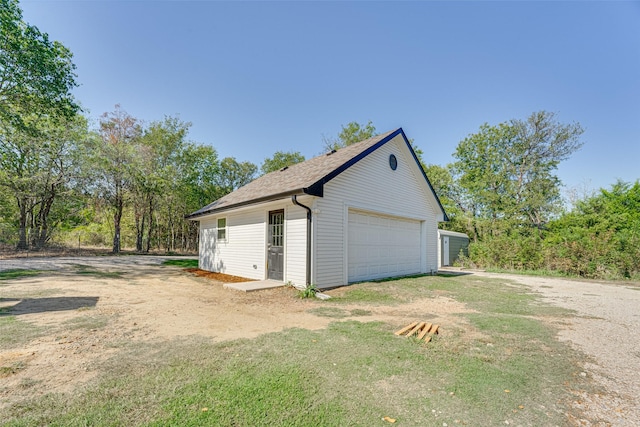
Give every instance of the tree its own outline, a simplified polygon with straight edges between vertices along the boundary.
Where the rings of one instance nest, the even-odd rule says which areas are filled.
[[[534,227],[539,229],[557,213],[561,203],[559,178],[554,174],[559,164],[583,145],[579,138],[583,131],[579,124],[560,124],[553,113],[542,111],[533,114],[525,120],[513,120],[494,126],[483,124],[479,132],[468,137],[459,143],[454,156],[457,160],[451,167],[463,193],[460,203],[473,217],[489,221],[492,234],[498,231],[498,224],[508,224],[507,229],[515,227]]]
[[[548,227],[548,236],[544,244],[549,266],[554,269],[562,270],[566,273],[595,278],[640,278],[640,181],[633,184],[619,181],[608,190],[602,189],[596,194],[578,201],[573,209],[558,219],[551,222]]]
[[[136,231],[136,250],[149,252],[153,233],[155,212],[158,201],[163,195],[175,191],[178,167],[177,162],[184,147],[185,139],[191,124],[172,117],[166,117],[163,121],[152,122],[140,139],[140,149],[135,159],[137,163],[134,172],[133,188],[134,192],[134,212]],[[146,246],[144,241],[146,235]]]
[[[250,162],[238,162],[234,157],[228,157],[221,160],[219,173],[216,182],[220,188],[222,195],[227,194],[247,184],[253,180],[258,169],[256,165]]]
[[[217,183],[219,179],[220,170],[221,166],[215,149],[211,146],[199,145],[190,143],[185,145],[180,157],[178,174],[181,194],[185,194],[185,199],[186,207],[185,214],[190,213],[204,206],[221,197],[225,194]]]
[[[370,120],[365,126],[354,121],[347,124],[346,126],[342,125],[338,136],[334,138],[329,138],[323,137],[323,141],[326,149],[329,151],[339,149],[370,138],[376,135],[376,129]]]
[[[15,228],[12,219],[17,216],[17,212],[13,198],[8,188],[4,187],[0,185],[0,244],[4,244],[12,241],[15,234]]]
[[[456,186],[452,175],[449,169],[440,165],[430,164],[423,168],[434,190],[440,199],[441,202],[447,211],[451,210],[455,205],[454,201],[457,197],[456,192]]]
[[[299,152],[286,152],[278,151],[270,158],[266,158],[261,166],[261,170],[262,174],[265,174],[305,161],[305,157]]]
[[[338,137],[323,137],[324,148],[329,151],[333,150],[337,150],[373,137],[377,135],[375,126],[373,124],[371,120],[366,125],[360,124],[354,121],[347,124],[346,126],[342,125],[341,130],[337,136]],[[426,165],[423,159],[423,151],[415,144],[413,139],[409,139],[409,141],[421,167],[426,170]]]
[[[61,199],[68,199],[74,190],[73,185],[77,183],[79,178],[82,174],[83,160],[83,152],[86,146],[88,131],[88,124],[85,117],[77,115],[70,119],[51,123],[51,128],[48,134],[47,142],[44,146],[46,161],[42,163],[40,173],[43,179],[40,183],[40,190],[38,194],[37,214],[33,214],[34,222],[33,227],[36,247],[40,248],[44,247],[51,237],[51,224],[50,219],[53,212],[54,203],[59,203]]]
[[[24,127],[6,125],[1,128],[0,136],[0,185],[10,191],[17,205],[19,238],[17,249],[29,249],[28,234],[32,237],[32,245],[41,249],[47,242],[51,234],[49,218],[55,202],[69,190],[68,184],[78,177],[79,159],[87,134],[87,122],[85,118],[78,115],[72,118],[54,120],[46,116],[31,115],[23,118],[23,123],[34,132],[27,132]]]
[[[132,172],[131,168],[135,163],[135,157],[142,131],[137,119],[131,116],[117,105],[112,113],[103,113],[99,125],[99,140],[95,145],[93,153],[93,162],[97,176],[98,189],[102,196],[113,209],[113,253],[119,253],[121,246],[121,223],[126,196],[132,185]]]
[[[180,234],[180,247],[184,250],[197,250],[199,229],[196,221],[184,221],[184,216],[193,212],[221,197],[225,194],[217,183],[219,177],[220,167],[216,150],[212,146],[189,143],[186,144],[178,162],[179,169],[177,174],[178,178],[175,200],[165,200],[165,207],[167,211],[167,230],[173,236]],[[170,251],[178,243],[175,238],[171,238]],[[177,225],[181,226],[179,232],[172,230],[177,229]]]
[[[34,113],[44,114],[54,117],[72,117],[79,109],[72,98],[71,91],[77,84],[71,52],[57,41],[50,41],[47,34],[24,22],[17,0],[0,0],[0,123],[21,128],[34,123],[25,118]]]
[[[54,172],[55,167],[64,164],[62,153],[55,153],[55,149],[61,149],[57,137],[51,134],[56,121],[67,121],[63,127],[71,123],[78,109],[70,92],[76,85],[72,53],[59,42],[51,42],[47,34],[23,21],[22,12],[16,0],[0,0],[0,139],[2,146],[0,181],[13,195],[18,206],[19,216],[19,239],[18,248],[28,249],[27,229],[37,223],[39,230],[36,245],[41,246],[48,238],[48,216],[57,192],[64,184],[66,178],[61,179],[55,178],[60,171]],[[27,224],[30,217],[32,224]]]

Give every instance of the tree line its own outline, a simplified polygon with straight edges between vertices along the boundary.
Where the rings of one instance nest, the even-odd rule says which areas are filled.
[[[526,120],[514,119],[495,125],[483,124],[478,131],[461,141],[453,154],[454,162],[445,166],[429,165],[424,166],[450,218],[445,228],[466,233],[471,239],[468,258],[462,260],[477,267],[512,270],[533,270],[593,278],[616,279],[640,278],[640,183],[617,182],[609,189],[602,189],[578,199],[568,208],[561,195],[562,184],[557,174],[558,165],[582,146],[582,128],[579,123],[561,124],[554,113],[541,111],[531,114]]]
[[[185,215],[250,181],[257,170],[255,165],[230,158],[219,159],[213,147],[190,142],[187,138],[190,124],[171,116],[145,125],[117,105],[114,111],[102,115],[96,129],[90,129],[86,118],[78,114],[71,118],[57,118],[55,123],[49,120],[39,120],[37,130],[26,130],[4,124],[0,136],[0,207],[2,215],[2,241],[7,244],[15,244],[18,249],[41,249],[53,241],[69,244],[78,239],[85,245],[103,246],[109,243],[116,254],[123,246],[134,247],[139,253],[161,248],[167,251],[192,251],[197,249],[197,226],[184,220]]]

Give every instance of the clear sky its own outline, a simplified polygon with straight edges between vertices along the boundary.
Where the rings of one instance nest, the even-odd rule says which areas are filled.
[[[495,124],[512,119],[523,119],[536,110],[556,112],[561,123],[579,122],[585,129],[583,148],[559,167],[559,176],[567,187],[607,188],[618,179],[633,182],[640,178],[640,2],[593,1],[477,2],[464,1],[354,2],[326,1],[309,2],[131,1],[21,1],[25,19],[68,47],[74,54],[80,86],[74,94],[95,120],[118,103],[130,114],[147,122],[171,115],[193,123],[189,139],[216,147],[220,158],[230,156],[259,164],[276,151],[299,151],[308,158],[323,152],[322,136],[336,136],[342,124],[372,121],[380,133],[400,126],[423,152],[426,163],[449,164],[458,143],[484,123]]]

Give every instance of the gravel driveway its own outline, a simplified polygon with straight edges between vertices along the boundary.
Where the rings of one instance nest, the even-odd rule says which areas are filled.
[[[126,267],[128,269],[144,268],[146,266],[157,266],[169,259],[197,259],[197,257],[173,256],[166,256],[125,255],[121,256],[92,256],[58,257],[38,257],[24,258],[26,257],[14,258],[0,259],[0,271],[12,269],[26,269],[49,270],[54,271],[67,269],[80,265],[87,266],[93,268],[109,269]]]
[[[586,395],[576,396],[574,404],[584,410],[589,420],[575,420],[578,425],[591,426],[608,426],[633,427],[640,426],[640,286],[601,283],[585,281],[478,272],[474,274],[490,277],[503,278],[527,285],[544,296],[547,301],[555,305],[576,311],[576,315],[560,333],[560,339],[569,341],[584,353],[591,357],[592,361],[585,364],[585,374],[592,377],[607,390],[606,394]]]

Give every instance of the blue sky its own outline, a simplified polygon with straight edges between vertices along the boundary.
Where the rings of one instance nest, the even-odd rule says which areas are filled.
[[[555,111],[562,123],[578,122],[585,128],[583,148],[560,166],[559,175],[567,188],[607,188],[617,180],[634,181],[640,178],[640,2],[455,2],[351,2],[87,1],[21,1],[25,19],[68,47],[74,54],[80,86],[74,94],[95,120],[118,103],[130,114],[147,122],[171,115],[193,123],[190,136],[193,141],[214,146],[221,157],[231,156],[259,164],[276,151],[299,151],[308,158],[323,152],[322,136],[335,136],[343,123],[372,121],[380,133],[401,126],[423,151],[426,163],[448,164],[458,143],[485,123],[495,124],[512,119],[524,119],[535,110]]]

